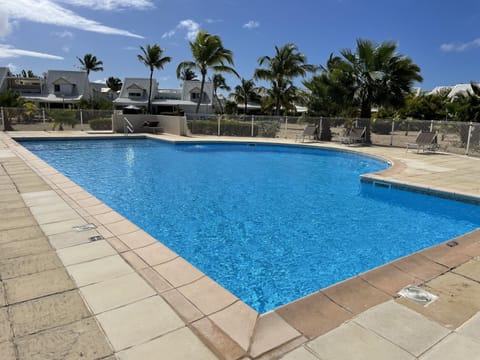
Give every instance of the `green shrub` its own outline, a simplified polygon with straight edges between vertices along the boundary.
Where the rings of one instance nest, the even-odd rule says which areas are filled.
[[[96,118],[98,119],[93,119],[88,122],[89,125],[92,130],[112,130],[112,120],[109,118]]]
[[[386,135],[390,134],[392,126],[391,124],[391,120],[377,119],[373,119],[372,124],[371,131],[376,134],[385,135]]]

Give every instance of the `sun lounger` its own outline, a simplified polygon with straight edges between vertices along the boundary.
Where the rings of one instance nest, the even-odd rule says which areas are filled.
[[[341,139],[341,142],[345,144],[365,143],[366,139],[366,127],[359,128],[355,128],[355,127],[350,129],[347,135]]]
[[[439,146],[437,140],[437,133],[435,132],[420,131],[417,136],[415,140],[415,143],[407,143],[407,146],[406,151],[407,151],[412,147],[416,147],[418,153],[421,148],[422,150],[423,151],[427,150],[430,151],[435,151],[437,150]]]
[[[143,130],[146,132],[150,132],[155,134],[159,133],[163,133],[163,128],[159,126],[159,122],[157,121],[146,121],[143,125]]]
[[[313,140],[317,140],[319,138],[318,127],[315,125],[310,125],[310,124],[306,126],[302,134],[297,135],[296,137],[296,141],[302,140],[303,143],[305,139],[305,137],[313,138]]]

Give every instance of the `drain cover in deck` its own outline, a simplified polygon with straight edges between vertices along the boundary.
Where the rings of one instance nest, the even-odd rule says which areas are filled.
[[[401,296],[413,301],[423,306],[427,306],[439,298],[435,295],[423,289],[416,286],[407,286],[401,290],[398,294]]]
[[[72,229],[78,232],[86,231],[94,229],[97,227],[95,224],[91,223],[87,223],[87,224],[75,226],[72,227]]]

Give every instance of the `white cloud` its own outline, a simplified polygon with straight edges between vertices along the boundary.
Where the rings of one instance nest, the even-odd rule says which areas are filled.
[[[187,31],[186,38],[187,40],[192,41],[194,40],[200,30],[200,24],[191,19],[187,19],[179,22],[177,26],[173,29],[167,32],[162,35],[162,39],[169,38],[173,37],[179,29],[180,30],[185,30]]]
[[[62,51],[66,53],[69,53],[70,51],[70,47],[65,45],[66,46],[62,46]]]
[[[63,60],[63,57],[49,54],[32,51],[13,48],[11,45],[0,44],[0,58],[13,58],[25,56],[56,60]]]
[[[223,20],[219,19],[206,19],[206,21],[205,19],[206,23],[211,24],[216,23],[223,22]]]
[[[114,10],[137,9],[141,10],[148,9],[155,7],[153,1],[147,0],[58,0],[61,2],[71,5],[77,6],[86,7],[96,10]]]
[[[261,25],[260,24],[258,21],[250,20],[250,21],[246,23],[241,27],[248,29],[252,29],[257,28]]]
[[[11,19],[24,20],[45,24],[61,26],[110,35],[119,35],[137,38],[143,38],[142,36],[120,29],[107,26],[90,19],[85,18],[59,5],[52,0],[0,0],[0,8],[7,17],[7,22]]]
[[[6,65],[7,69],[8,67],[11,73],[16,73],[18,69],[18,66],[16,64],[10,63]]]
[[[471,48],[475,48],[480,47],[480,37],[469,42],[459,43],[445,43],[440,46],[440,49],[445,52],[462,52],[467,50]]]
[[[4,38],[11,33],[12,28],[10,23],[9,22],[8,16],[5,12],[1,11],[0,12],[0,38]]]
[[[58,32],[54,32],[52,33],[53,35],[58,37],[61,38],[69,39],[73,39],[74,36],[72,32],[65,30],[66,31]]]

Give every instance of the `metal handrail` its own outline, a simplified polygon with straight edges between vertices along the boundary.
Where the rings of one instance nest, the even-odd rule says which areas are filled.
[[[132,124],[128,119],[127,117],[124,117],[124,132],[125,136],[128,136],[128,133],[134,133],[134,128]]]

